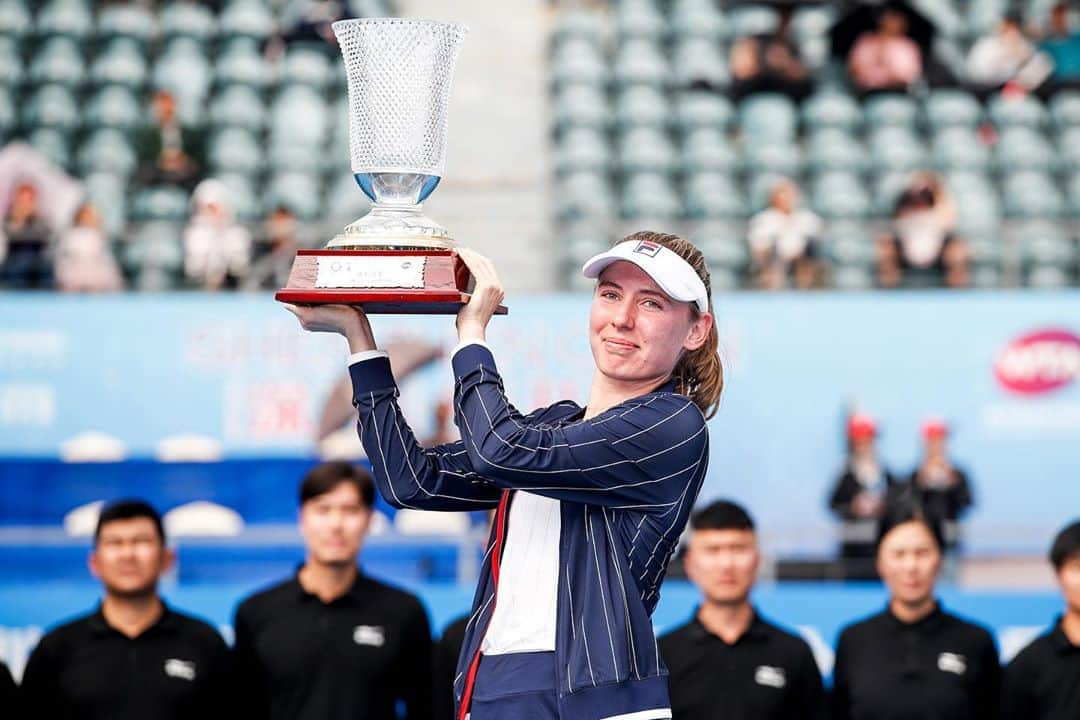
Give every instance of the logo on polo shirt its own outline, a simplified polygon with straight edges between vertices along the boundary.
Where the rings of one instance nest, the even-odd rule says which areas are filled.
[[[647,241],[639,241],[633,252],[644,254],[650,257],[655,257],[661,251],[661,245]]]
[[[941,671],[953,673],[957,675],[962,675],[966,672],[967,666],[966,659],[964,655],[947,652],[942,652],[938,658],[938,667]]]
[[[786,675],[783,668],[767,666],[762,666],[756,667],[755,676],[755,682],[760,685],[776,688],[784,688],[786,685]]]
[[[174,659],[167,659],[164,664],[164,671],[168,676],[190,681],[194,681],[196,677],[196,666],[194,661],[190,661],[172,658]]]
[[[376,647],[382,647],[385,643],[385,639],[384,628],[380,626],[374,626],[360,625],[355,627],[353,634],[353,640],[358,645]]]

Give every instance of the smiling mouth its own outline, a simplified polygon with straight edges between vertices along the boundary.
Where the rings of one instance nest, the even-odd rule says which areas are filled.
[[[603,342],[608,345],[623,349],[636,349],[637,345],[628,341],[612,338],[603,338]]]

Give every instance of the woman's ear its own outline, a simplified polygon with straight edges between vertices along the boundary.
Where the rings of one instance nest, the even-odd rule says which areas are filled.
[[[713,318],[712,314],[706,312],[699,315],[689,329],[686,340],[682,346],[688,351],[693,351],[704,345],[707,340],[713,325]]]

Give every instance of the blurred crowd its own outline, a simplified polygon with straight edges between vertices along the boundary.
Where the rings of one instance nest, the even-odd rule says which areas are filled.
[[[364,574],[361,553],[372,520],[375,486],[368,472],[340,461],[317,465],[302,479],[297,494],[305,557],[294,574],[239,601],[231,649],[214,628],[161,600],[157,585],[176,560],[156,510],[141,500],[118,500],[103,507],[97,519],[89,565],[103,592],[99,605],[86,614],[49,629],[33,651],[18,686],[0,663],[0,706],[6,718],[191,718],[369,719],[448,720],[456,716],[452,692],[467,616],[450,623],[436,643],[420,598]],[[751,597],[762,565],[756,527],[747,509],[726,499],[712,502],[693,513],[678,558],[702,599],[686,622],[659,638],[659,648],[669,672],[670,716],[682,720],[725,718],[836,720],[886,718],[901,720],[1066,720],[1080,713],[1080,535],[1080,520],[1061,528],[1047,554],[1061,590],[1064,611],[1046,629],[1002,669],[995,638],[980,622],[954,614],[939,599],[938,582],[949,545],[942,520],[957,504],[941,498],[963,481],[943,453],[941,424],[924,426],[928,455],[910,483],[880,501],[848,486],[895,483],[873,456],[874,423],[864,415],[851,417],[853,458],[834,499],[835,507],[860,518],[876,517],[866,552],[886,588],[884,608],[869,617],[850,621],[838,635],[830,690],[808,642],[782,627],[785,618],[764,617]]]

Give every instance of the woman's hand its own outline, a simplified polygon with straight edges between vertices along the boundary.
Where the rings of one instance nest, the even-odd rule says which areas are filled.
[[[313,332],[333,332],[344,336],[348,341],[350,349],[353,353],[377,349],[369,322],[363,310],[357,307],[342,305],[326,305],[300,306],[287,304],[284,306],[298,318],[303,329]]]
[[[491,260],[468,248],[458,248],[456,252],[474,277],[475,284],[470,300],[459,310],[456,323],[458,331],[459,341],[484,340],[487,324],[504,299],[504,291]]]

